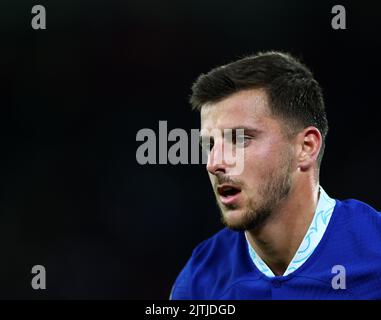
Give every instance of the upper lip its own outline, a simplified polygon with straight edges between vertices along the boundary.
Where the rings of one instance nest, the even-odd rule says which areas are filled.
[[[232,189],[238,190],[239,193],[241,190],[242,189],[237,186],[230,184],[222,184],[217,186],[217,191],[220,195],[224,195],[227,190]]]

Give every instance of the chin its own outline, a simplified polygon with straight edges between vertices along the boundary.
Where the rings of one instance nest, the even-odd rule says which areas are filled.
[[[251,211],[240,209],[226,209],[221,211],[221,221],[226,227],[235,231],[258,230],[264,226],[267,222],[272,213],[269,210]]]
[[[224,225],[230,229],[238,231],[242,231],[246,229],[245,226],[245,222],[247,222],[245,218],[245,212],[241,209],[231,209],[229,210],[223,210],[222,213],[221,220]]]

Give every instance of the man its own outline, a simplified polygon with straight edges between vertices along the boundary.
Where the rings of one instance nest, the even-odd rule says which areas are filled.
[[[319,184],[319,173],[328,127],[321,88],[308,68],[290,55],[278,52],[264,52],[214,69],[205,75],[201,75],[193,86],[191,101],[193,108],[199,110],[201,115],[201,139],[209,150],[207,168],[225,228],[198,246],[174,283],[171,294],[171,299],[381,299],[381,215],[369,206],[357,200],[338,201],[330,198]],[[224,159],[220,154],[229,143],[244,149],[243,170],[237,172],[237,167],[215,159]],[[240,131],[230,142],[222,135],[207,133],[227,130]]]

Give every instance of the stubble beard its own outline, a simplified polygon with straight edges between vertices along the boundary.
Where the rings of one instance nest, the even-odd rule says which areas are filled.
[[[238,208],[234,206],[226,207],[221,204],[218,205],[221,213],[221,222],[230,229],[236,231],[245,231],[247,230],[256,231],[263,227],[273,216],[274,211],[278,207],[280,202],[286,198],[289,194],[292,186],[291,175],[291,163],[290,158],[286,158],[280,170],[276,169],[268,173],[262,184],[258,186],[257,195],[256,199],[251,198],[245,212],[242,213],[242,217],[236,222],[232,222],[227,219],[224,211],[229,210],[237,210]]]

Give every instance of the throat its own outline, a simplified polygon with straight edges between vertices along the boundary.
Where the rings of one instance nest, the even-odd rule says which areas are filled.
[[[264,261],[271,270],[275,276],[283,276],[286,271],[289,264],[289,262],[276,262]]]
[[[269,242],[265,242],[258,239],[250,236],[250,233],[246,233],[246,237],[250,245],[254,250],[256,254],[268,267],[272,271],[275,276],[280,276],[284,275],[294,256],[301,241],[292,241],[293,239],[283,239],[283,241]]]
[[[319,198],[319,190],[311,187],[311,191],[307,195],[296,188],[293,196],[290,196],[289,201],[285,202],[273,213],[273,217],[264,227],[259,230],[246,230],[245,233],[247,240],[256,253],[266,264],[276,276],[283,276],[292,261],[306,234],[312,222]],[[303,197],[299,199],[297,196],[303,193]]]

